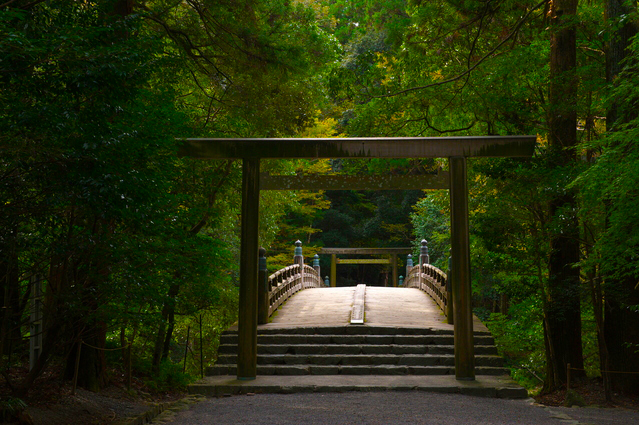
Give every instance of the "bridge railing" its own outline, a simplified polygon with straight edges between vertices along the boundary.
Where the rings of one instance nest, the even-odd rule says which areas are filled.
[[[304,264],[301,245],[301,241],[297,241],[295,251],[294,264],[283,268],[279,270],[267,277],[266,272],[266,264],[265,251],[262,247],[260,250],[260,268],[258,278],[260,282],[258,289],[258,323],[263,324],[268,323],[268,319],[286,300],[299,291],[303,289],[325,287],[319,272],[319,263],[314,267]]]
[[[316,270],[307,265],[294,264],[281,269],[269,276],[268,281],[268,306],[268,315],[270,316],[289,298],[294,294],[302,289],[324,287],[322,280]]]
[[[447,316],[449,313],[448,304],[453,301],[449,297],[449,292],[447,292],[447,285],[448,277],[446,273],[436,267],[429,264],[421,264],[413,267],[409,270],[408,275],[404,282],[403,286],[417,288],[427,293],[438,305]]]

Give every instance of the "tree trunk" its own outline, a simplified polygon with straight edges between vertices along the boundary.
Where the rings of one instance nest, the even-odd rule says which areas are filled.
[[[12,395],[19,398],[24,398],[27,394],[37,377],[39,377],[47,364],[60,335],[59,333],[61,326],[52,326],[45,331],[43,341],[42,350],[34,366],[26,377],[17,385],[12,390]]]
[[[604,293],[605,300],[604,311],[604,340],[603,344],[607,349],[610,370],[623,373],[613,373],[609,375],[612,385],[616,390],[628,393],[639,394],[639,380],[636,375],[639,371],[639,354],[637,350],[639,343],[639,313],[631,311],[627,306],[632,305],[639,305],[639,290],[636,286],[637,278],[628,277],[620,280],[606,278]],[[623,0],[607,0],[606,5],[606,18],[610,26],[617,29],[609,38],[606,48],[606,69],[608,83],[613,84],[623,68],[624,62],[630,53],[628,50],[631,40],[639,31],[636,21],[627,19],[623,25],[619,26],[619,22],[625,17],[630,16],[636,11],[636,7]],[[630,113],[620,117],[618,102],[613,99],[608,110],[606,123],[608,131],[614,131],[620,125],[634,118]],[[628,258],[629,262],[635,260]]]
[[[566,370],[568,363],[578,369],[583,369],[581,334],[580,287],[579,270],[575,265],[579,260],[579,229],[576,211],[578,206],[573,191],[566,191],[558,194],[550,203],[550,210],[558,228],[550,240],[551,251],[549,261],[548,300],[546,315],[546,338],[548,369],[544,391],[551,391],[566,380]],[[555,0],[550,10],[551,33],[549,113],[549,137],[552,165],[558,168],[568,168],[576,162],[575,147],[577,143],[576,131],[577,123],[576,105],[577,93],[576,64],[576,22],[577,0]]]
[[[92,391],[98,391],[107,384],[105,351],[107,326],[105,322],[96,318],[95,313],[99,311],[104,302],[101,296],[101,289],[108,280],[110,260],[108,255],[89,249],[72,257],[72,266],[66,270],[69,284],[62,290],[82,303],[84,310],[73,310],[65,313],[75,316],[62,318],[74,324],[74,333],[76,337],[66,363],[65,378],[72,379],[75,373],[78,343],[81,344],[77,385]],[[113,234],[114,224],[110,222],[104,222],[100,218],[89,215],[87,218],[77,219],[74,222],[91,231],[91,238],[98,246],[106,236]]]
[[[83,344],[81,348],[78,374],[77,385],[90,391],[97,392],[105,386],[107,382],[106,373],[105,345],[106,339],[106,324],[102,322],[96,322],[89,331],[79,335],[83,339],[75,343],[66,362],[65,375],[65,379],[73,379],[75,372],[75,367],[77,356],[77,343]]]
[[[167,321],[172,314],[174,315],[176,298],[178,294],[180,286],[177,284],[173,284],[169,289],[167,300],[164,305],[162,311],[162,318],[158,328],[158,332],[155,343],[154,354],[152,362],[152,370],[156,373],[159,369],[161,360],[167,358],[164,354],[165,348],[165,343],[167,335]],[[172,328],[169,323],[169,327],[172,334]]]
[[[158,332],[154,346],[154,352],[152,362],[152,372],[158,374],[163,352],[164,342],[165,337],[166,333],[166,318],[163,316],[158,328]]]
[[[613,34],[610,34],[609,40],[606,46],[606,77],[608,83],[613,84],[615,79],[622,70],[624,61],[628,55],[628,48],[632,39],[638,32],[637,23],[630,19],[627,19],[624,25],[620,26]],[[609,26],[617,27],[622,17],[631,16],[635,8],[629,8],[627,0],[607,0],[606,5],[606,19]],[[608,131],[613,131],[615,127],[615,123],[619,118],[617,101],[614,101],[610,103],[606,118],[606,126]]]
[[[607,291],[604,329],[606,342],[609,352],[609,362],[611,371],[620,373],[611,373],[612,387],[619,391],[630,394],[639,394],[639,355],[638,351],[639,343],[639,313],[630,310],[627,305],[639,305],[639,291],[635,289],[636,279],[625,279],[620,290],[630,295],[626,297],[611,297]]]
[[[23,308],[21,302],[20,286],[18,264],[18,257],[14,248],[10,246],[5,245],[0,250],[3,254],[0,260],[0,305],[2,308],[0,332],[0,349],[4,355],[10,356],[15,347],[21,340],[21,323],[23,312]]]
[[[165,338],[164,343],[162,357],[162,361],[167,360],[170,348],[170,343],[171,341],[175,323],[175,316],[174,307],[172,307],[168,317],[168,324]]]
[[[611,381],[609,371],[610,369],[609,354],[605,337],[603,303],[604,301],[599,276],[589,276],[591,287],[591,295],[597,330],[597,338],[600,361],[600,367],[604,388],[605,397],[608,402],[612,401]]]

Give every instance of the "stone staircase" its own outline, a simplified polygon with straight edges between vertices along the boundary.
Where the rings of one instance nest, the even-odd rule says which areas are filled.
[[[266,328],[258,330],[258,345],[257,374],[282,376],[305,375],[454,375],[453,332],[448,330],[425,328],[345,325],[341,326],[289,328]],[[488,332],[475,331],[474,335],[476,371],[476,376],[503,376],[509,373],[503,366],[503,360],[497,353],[493,338]],[[208,376],[236,375],[237,351],[238,336],[236,331],[230,330],[223,333],[221,337],[217,363],[206,370]]]

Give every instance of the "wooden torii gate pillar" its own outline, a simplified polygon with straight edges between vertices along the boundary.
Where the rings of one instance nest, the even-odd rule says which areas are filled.
[[[241,380],[255,379],[257,368],[257,329],[259,194],[260,188],[260,158],[280,159],[307,158],[419,158],[436,157],[449,159],[449,182],[451,209],[451,243],[452,247],[455,363],[456,378],[460,380],[475,380],[472,311],[466,161],[467,157],[531,157],[534,151],[536,136],[485,136],[479,137],[354,138],[294,139],[184,139],[179,155],[203,159],[242,159],[243,163],[239,316],[238,321],[238,355],[237,378]],[[350,185],[351,190],[359,188],[351,182],[336,176],[311,177],[304,184],[305,176],[279,176],[281,185],[290,190],[302,181],[302,186],[312,180],[314,185],[307,189],[328,189],[331,184]],[[363,189],[375,190],[388,185],[389,176],[377,176],[373,181],[365,182]],[[429,187],[412,186],[411,189],[424,189]],[[317,184],[317,178],[324,179],[322,184]],[[408,180],[410,176],[402,176],[401,180]]]

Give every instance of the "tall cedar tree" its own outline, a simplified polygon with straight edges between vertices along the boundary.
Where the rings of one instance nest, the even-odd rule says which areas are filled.
[[[613,373],[609,375],[603,373],[606,385],[610,381],[616,390],[638,394],[639,390],[639,380],[635,375],[639,370],[639,354],[635,346],[639,343],[639,314],[626,307],[639,304],[639,291],[636,285],[638,280],[636,274],[619,278],[605,276],[606,284],[604,311],[605,309],[603,329],[599,325],[599,331],[603,333],[605,344],[600,349],[602,371],[610,370],[631,373]],[[614,84],[630,56],[629,48],[632,38],[638,34],[638,23],[626,17],[635,16],[637,6],[630,6],[629,2],[622,0],[608,0],[606,4],[607,21],[615,28],[618,24],[616,33],[612,34],[607,45],[606,58],[606,76],[609,83]],[[616,98],[612,100],[606,118],[607,131],[612,132],[636,118],[636,112],[620,114],[619,108],[623,107]],[[610,389],[606,386],[607,397],[610,398]],[[629,263],[634,260],[628,258]]]
[[[581,334],[580,285],[579,270],[576,266],[580,259],[578,221],[576,217],[577,202],[574,192],[567,189],[552,200],[550,206],[552,215],[557,222],[560,230],[553,235],[551,242],[551,251],[549,261],[549,283],[546,306],[545,329],[545,337],[548,362],[544,390],[550,391],[566,381],[568,363],[576,369],[583,369]],[[576,100],[577,96],[576,61],[576,26],[577,0],[556,0],[551,5],[550,13],[551,31],[549,114],[549,139],[551,160],[554,166],[568,170],[576,162],[577,128]]]

